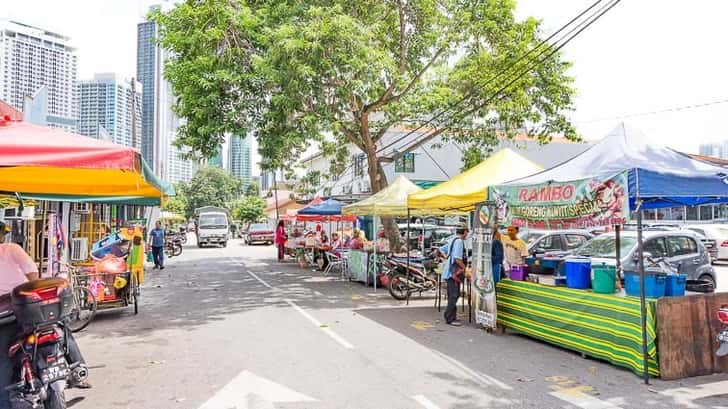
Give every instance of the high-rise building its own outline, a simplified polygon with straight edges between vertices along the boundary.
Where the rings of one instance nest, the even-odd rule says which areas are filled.
[[[122,78],[112,73],[95,74],[94,79],[81,81],[78,86],[79,106],[78,132],[84,135],[99,138],[108,137],[112,142],[141,149],[142,110],[141,101],[143,93],[141,83]],[[131,113],[136,110],[135,118]],[[131,140],[134,134],[134,141]],[[133,132],[133,122],[135,128]]]
[[[230,139],[229,158],[229,170],[232,175],[242,179],[249,183],[252,179],[252,170],[251,135],[241,137],[233,135]]]
[[[138,24],[137,53],[137,78],[141,83],[145,92],[142,98],[142,151],[144,156],[153,168],[155,173],[164,180],[170,182],[189,181],[195,169],[194,162],[183,157],[187,151],[174,145],[179,127],[184,122],[171,110],[176,100],[170,83],[164,79],[163,70],[165,62],[169,57],[169,52],[165,50],[156,43],[157,24],[151,21],[145,21]],[[172,3],[167,2],[156,6],[152,6],[152,9],[172,7]]]
[[[24,110],[25,98],[34,96],[38,90],[45,86],[47,90],[47,116],[46,121],[48,125],[73,131],[77,130],[78,103],[75,85],[78,77],[78,58],[75,48],[70,45],[70,38],[57,33],[10,20],[0,19],[0,97],[18,110]]]

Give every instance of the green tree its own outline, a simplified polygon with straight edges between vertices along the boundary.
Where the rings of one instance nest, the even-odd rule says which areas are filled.
[[[163,206],[163,210],[171,212],[177,214],[185,216],[187,219],[192,215],[187,213],[187,202],[185,194],[185,188],[184,183],[179,183],[175,185],[175,189],[176,195],[170,198],[165,202]]]
[[[260,186],[256,183],[250,183],[245,187],[244,192],[245,196],[260,196],[261,194],[260,190]]]
[[[264,215],[264,210],[266,206],[266,203],[264,199],[258,196],[245,196],[235,201],[230,205],[232,217],[236,220],[239,220],[245,224],[259,221]]]
[[[368,174],[374,193],[387,186],[378,150],[386,130],[406,120],[418,122],[463,100],[455,111],[437,120],[438,127],[427,134],[429,139],[441,135],[464,144],[469,148],[486,150],[497,142],[498,137],[524,132],[546,142],[555,132],[576,139],[575,131],[565,115],[572,107],[572,79],[565,74],[569,66],[559,54],[536,66],[506,89],[494,94],[506,81],[490,81],[541,41],[540,21],[530,18],[520,21],[514,17],[515,0],[328,0],[188,0],[166,13],[156,12],[153,17],[160,27],[160,43],[176,56],[166,64],[165,74],[178,96],[177,112],[187,119],[178,141],[205,155],[213,155],[225,132],[238,133],[255,128],[264,169],[287,168],[314,142],[334,156],[332,174],[339,174],[347,145],[352,144],[366,154]],[[391,240],[399,236],[390,221],[386,227]],[[333,135],[333,141],[323,138],[326,133]],[[394,157],[417,146],[412,144]]]
[[[299,197],[310,198],[317,193],[322,183],[322,173],[317,170],[309,170],[305,175],[298,179],[294,185],[294,191]]]
[[[197,171],[190,182],[185,185],[184,193],[186,198],[186,214],[190,215],[194,214],[194,209],[205,206],[215,206],[227,208],[227,204],[240,196],[243,185],[241,180],[232,176],[222,169],[215,167],[204,167]]]

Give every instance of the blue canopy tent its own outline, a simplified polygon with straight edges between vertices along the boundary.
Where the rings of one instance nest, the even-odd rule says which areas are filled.
[[[540,185],[558,182],[571,182],[576,180],[625,172],[628,172],[628,190],[630,211],[637,211],[641,311],[643,344],[644,380],[648,383],[646,320],[642,231],[642,210],[682,206],[691,206],[724,203],[728,203],[728,170],[696,159],[667,147],[649,143],[641,132],[621,123],[601,141],[583,153],[557,166],[530,176],[512,181],[503,185],[512,187]]]
[[[552,182],[567,182],[579,179],[628,171],[629,183],[630,209],[636,211],[638,198],[642,201],[642,209],[653,209],[680,206],[690,206],[728,202],[728,170],[693,158],[685,154],[664,146],[650,144],[641,132],[622,123],[601,141],[583,153],[553,168],[504,184],[506,186],[519,186],[540,184]]]
[[[342,213],[342,209],[346,204],[333,199],[329,199],[325,201],[316,205],[306,207],[298,211],[297,215],[322,215],[326,216],[341,215]]]

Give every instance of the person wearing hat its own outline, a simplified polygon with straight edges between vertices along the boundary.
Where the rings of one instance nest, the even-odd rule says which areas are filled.
[[[6,243],[5,237],[12,231],[8,225],[0,220],[0,303],[9,301],[9,295],[15,287],[26,282],[39,279],[39,272],[37,266],[30,257],[17,243]],[[10,408],[9,398],[6,387],[12,384],[14,372],[12,362],[4,357],[0,362],[0,408]],[[16,341],[20,331],[16,323],[0,326],[0,353],[6,353],[12,343]],[[80,362],[85,367],[85,362],[75,341],[69,331],[67,335],[68,358],[70,363]],[[74,386],[81,388],[90,388],[90,384],[85,381]]]

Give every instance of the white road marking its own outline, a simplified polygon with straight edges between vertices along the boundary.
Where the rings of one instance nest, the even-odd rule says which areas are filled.
[[[718,382],[708,383],[691,387],[686,387],[664,390],[659,393],[673,398],[676,404],[682,405],[688,408],[697,408],[702,407],[692,402],[695,400],[716,395],[726,394],[728,391],[728,381],[720,381]]]
[[[440,408],[426,397],[423,395],[416,395],[411,397],[426,409],[440,409]]]
[[[512,390],[512,387],[497,379],[490,376],[471,369],[462,363],[436,350],[432,350],[435,354],[439,356],[444,360],[458,368],[462,371],[469,376],[473,378],[482,384],[488,386],[495,386],[500,388],[504,390]]]
[[[312,323],[316,326],[322,330],[330,337],[347,349],[354,349],[354,346],[350,343],[334,332],[334,331],[327,327],[322,326],[322,323],[315,318],[307,312],[290,300],[285,300],[289,305],[306,318]]]
[[[574,388],[572,389],[566,389],[556,392],[549,393],[550,395],[569,403],[570,404],[583,409],[621,409],[620,407],[586,394],[578,390],[578,388]]]
[[[241,409],[274,409],[274,403],[303,402],[314,402],[318,400],[293,390],[287,387],[256,375],[248,371],[243,371],[220,390],[211,398],[202,405],[199,409],[226,409],[230,408]]]
[[[249,276],[250,275],[262,284],[268,288],[272,289],[273,287],[269,284],[263,280],[254,273],[250,271],[248,271]]]

